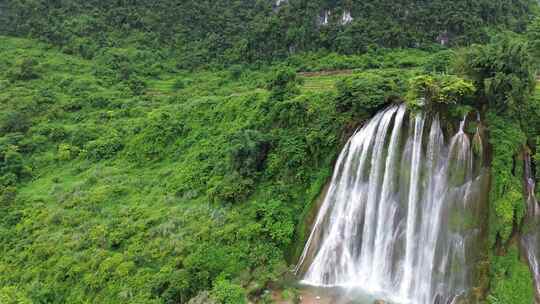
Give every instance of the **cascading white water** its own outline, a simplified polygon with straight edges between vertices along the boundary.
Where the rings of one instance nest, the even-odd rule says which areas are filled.
[[[349,10],[344,10],[342,17],[341,22],[342,25],[346,25],[350,23],[354,20],[351,14],[351,11]]]
[[[353,135],[339,156],[331,183],[297,267],[297,272],[303,276],[302,283],[313,286],[359,288],[376,296],[397,303],[432,304],[446,304],[466,296],[472,287],[479,239],[485,225],[479,216],[484,203],[488,184],[486,170],[482,169],[483,154],[474,151],[463,121],[459,131],[447,142],[438,116],[424,113],[408,114],[405,105],[390,107],[379,113],[367,124]],[[481,137],[479,129],[473,139],[481,144]]]
[[[537,298],[536,303],[539,303],[540,293],[540,232],[537,227],[540,227],[540,207],[535,195],[535,181],[533,177],[530,154],[526,153],[525,156],[525,168],[524,172],[526,197],[528,210],[525,222],[525,232],[522,238],[522,243],[527,255],[527,257],[531,271],[533,274]]]

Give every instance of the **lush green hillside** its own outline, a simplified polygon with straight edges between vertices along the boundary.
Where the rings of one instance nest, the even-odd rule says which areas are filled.
[[[330,175],[335,157],[349,135],[374,113],[393,101],[406,101],[413,107],[442,110],[451,118],[478,110],[488,129],[493,175],[490,210],[485,210],[490,222],[489,248],[482,266],[478,294],[489,293],[489,303],[521,304],[532,296],[532,281],[527,266],[520,261],[516,244],[525,214],[520,156],[523,149],[538,151],[540,128],[540,90],[533,95],[536,60],[529,56],[537,51],[540,19],[523,36],[513,33],[492,37],[492,43],[453,50],[431,45],[445,32],[453,46],[488,41],[491,33],[507,29],[522,33],[536,8],[532,1],[314,1],[292,0],[277,9],[271,1],[91,1],[16,1],[0,12],[0,35],[0,253],[0,303],[187,303],[193,296],[209,296],[219,303],[238,304],[267,298],[266,289],[281,290],[302,246],[313,203]],[[354,21],[343,26],[338,19],[349,7]],[[332,10],[329,25],[316,24],[324,10]],[[416,104],[420,97],[427,100],[427,105]]]
[[[396,94],[405,89],[407,76],[421,72],[421,66],[409,62],[407,70],[392,68],[395,54],[373,55],[390,68],[355,72],[336,88],[335,82],[344,75],[325,76],[311,75],[296,79],[295,73],[285,68],[254,71],[238,69],[192,73],[174,69],[174,62],[155,58],[151,53],[133,49],[111,49],[92,61],[65,55],[47,45],[33,41],[3,37],[0,44],[0,103],[1,202],[0,215],[0,298],[16,303],[23,300],[33,303],[182,303],[202,290],[212,290],[219,297],[233,297],[226,303],[237,303],[234,297],[248,291],[254,297],[269,283],[288,271],[286,259],[296,255],[295,239],[302,236],[302,218],[331,172],[332,164],[347,132],[382,106],[391,86]],[[349,94],[367,90],[373,93],[368,96]],[[421,62],[431,62],[431,55],[423,54]],[[355,106],[343,112],[347,104]]]
[[[14,0],[7,3],[8,26],[0,28],[0,34],[31,36],[62,46],[63,52],[80,54],[88,58],[94,56],[100,48],[134,45],[155,50],[163,49],[163,56],[178,58],[181,65],[189,67],[205,65],[211,62],[223,63],[271,61],[301,51],[337,51],[341,53],[363,52],[375,46],[394,47],[428,47],[446,37],[451,45],[462,45],[474,42],[487,42],[488,34],[504,30],[523,31],[537,5],[537,0],[478,0],[474,1],[462,0],[413,1],[407,0],[292,0],[284,1],[276,8],[277,0],[207,0],[173,1],[169,0],[149,1],[114,1],[86,0],[32,1]],[[348,11],[353,19],[344,25],[343,17]],[[326,12],[329,24],[322,24]]]

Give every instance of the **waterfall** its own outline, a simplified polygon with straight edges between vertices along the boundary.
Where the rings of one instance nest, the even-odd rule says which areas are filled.
[[[474,152],[473,146],[481,146],[481,128],[472,138],[465,132],[466,118],[462,121],[458,132],[447,140],[438,115],[429,113],[409,113],[404,105],[394,105],[380,112],[352,136],[345,146],[337,161],[332,180],[318,214],[296,270],[302,277],[302,284],[323,287],[340,287],[362,290],[393,303],[438,304],[455,302],[470,295],[474,282],[481,236],[485,231],[485,222],[480,215],[487,201],[488,178],[483,163],[483,153]]]
[[[342,25],[346,25],[350,23],[354,20],[351,14],[351,11],[347,9],[345,10],[344,11],[342,16],[341,23]]]
[[[525,221],[524,233],[522,237],[522,243],[525,250],[531,271],[533,273],[535,286],[535,291],[537,298],[540,298],[540,233],[538,229],[540,221],[540,209],[535,194],[535,181],[532,173],[531,164],[531,157],[529,153],[525,153],[525,168],[524,172],[525,192],[527,203],[527,207],[528,209]]]

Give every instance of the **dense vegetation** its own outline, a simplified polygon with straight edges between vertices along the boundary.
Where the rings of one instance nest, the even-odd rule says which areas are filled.
[[[528,43],[503,36],[489,45],[472,47],[464,55],[463,69],[471,78],[478,89],[476,99],[483,107],[490,134],[489,139],[492,151],[491,169],[492,177],[489,217],[489,243],[492,250],[490,259],[492,280],[491,293],[489,299],[489,303],[523,303],[530,302],[533,295],[532,277],[525,263],[521,262],[518,253],[520,227],[526,215],[527,206],[524,201],[523,151],[535,148],[534,138],[540,134],[538,122],[540,111],[540,100],[534,97],[536,72]]]
[[[190,73],[168,67],[167,61],[156,63],[150,53],[132,49],[112,49],[93,61],[65,55],[32,41],[1,37],[1,101],[3,105],[1,125],[1,217],[0,244],[3,254],[0,260],[2,296],[12,302],[25,301],[40,303],[81,303],[89,300],[107,303],[130,302],[183,302],[207,289],[219,299],[238,292],[258,295],[269,281],[274,281],[288,270],[284,258],[294,256],[295,228],[331,172],[331,165],[349,127],[369,117],[385,103],[386,85],[389,79],[404,89],[407,75],[423,71],[419,66],[404,70],[387,69],[361,72],[334,89],[332,85],[312,88],[317,79],[302,81],[290,69],[278,68],[259,71],[240,70]],[[359,91],[372,87],[376,98],[365,100]],[[344,96],[354,110],[343,109]]]
[[[87,58],[94,57],[102,48],[113,47],[137,46],[157,51],[161,57],[176,57],[180,66],[191,67],[207,64],[210,60],[216,63],[228,63],[270,61],[283,58],[293,53],[309,51],[334,51],[348,54],[366,51],[374,46],[393,47],[428,47],[442,39],[453,45],[464,45],[473,42],[486,42],[490,32],[504,30],[523,32],[537,4],[536,0],[478,0],[474,1],[462,0],[412,1],[378,0],[290,0],[286,1],[264,0],[244,0],[140,1],[65,0],[51,1],[36,1],[14,0],[6,3],[7,27],[0,27],[0,34],[19,35],[29,35],[61,46],[63,51],[69,54],[79,54]],[[344,26],[343,18],[345,12],[351,13],[352,20]],[[328,24],[323,24],[325,12],[329,13]]]
[[[8,10],[0,10],[0,28],[4,34],[37,38],[0,37],[0,275],[0,303],[186,303],[195,296],[195,303],[244,303],[249,299],[269,300],[267,289],[280,289],[303,244],[313,203],[331,173],[333,162],[343,143],[355,128],[388,103],[404,100],[414,107],[443,108],[453,112],[479,111],[489,131],[493,185],[491,194],[489,248],[485,259],[490,278],[482,287],[489,290],[489,303],[523,303],[532,297],[532,280],[527,266],[519,258],[517,241],[525,211],[520,160],[523,149],[540,150],[540,89],[534,87],[540,40],[540,18],[529,23],[536,8],[531,1],[290,1],[278,8],[270,1],[121,1],[14,1],[4,4]],[[488,43],[455,50],[432,45],[442,33],[449,37],[451,45],[462,46],[475,42]],[[333,11],[329,25],[316,24],[325,8]],[[355,20],[344,26],[338,18],[349,8]],[[500,35],[489,35],[501,29],[516,31]],[[339,73],[307,73],[339,69]],[[391,49],[381,47],[412,47],[416,49]]]

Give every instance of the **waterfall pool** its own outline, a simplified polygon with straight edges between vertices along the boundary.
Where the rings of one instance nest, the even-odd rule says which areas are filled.
[[[318,287],[301,285],[301,304],[373,304],[381,300],[381,296],[371,294],[361,288],[329,287]],[[395,304],[385,300],[380,304]]]

